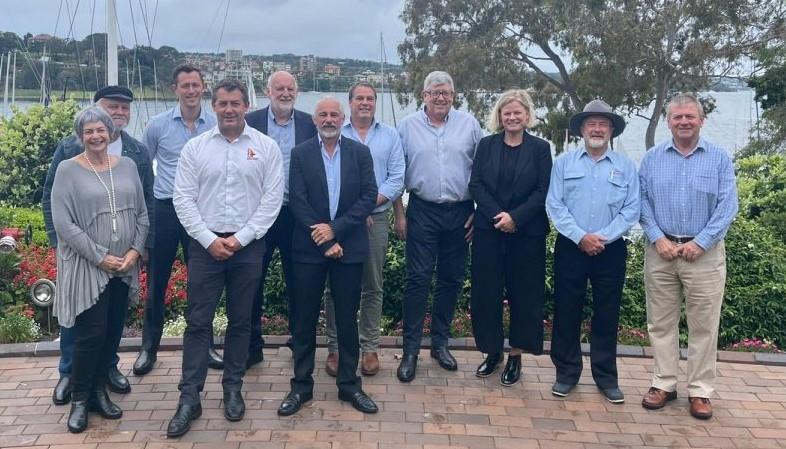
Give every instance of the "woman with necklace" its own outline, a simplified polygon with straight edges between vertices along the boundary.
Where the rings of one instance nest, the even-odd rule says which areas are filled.
[[[108,319],[127,310],[129,299],[136,300],[139,295],[139,257],[143,250],[149,225],[143,192],[136,166],[130,158],[108,155],[108,146],[114,127],[111,117],[99,107],[89,107],[78,114],[75,120],[75,132],[84,147],[84,152],[60,164],[57,169],[52,190],[52,216],[58,240],[57,253],[57,280],[54,312],[61,326],[74,327],[76,333],[73,373],[72,407],[67,424],[69,432],[80,433],[87,427],[88,410],[96,411],[106,419],[120,419],[123,411],[110,400],[105,390],[107,357],[111,352],[104,347],[115,339],[109,335]]]
[[[502,386],[512,386],[519,381],[521,374],[521,355],[524,350],[537,355],[543,353],[543,309],[544,305],[546,238],[549,228],[545,208],[545,202],[552,165],[550,147],[547,142],[526,132],[536,123],[534,105],[528,93],[523,90],[508,90],[500,96],[489,118],[488,129],[496,134],[485,137],[479,142],[472,169],[469,190],[476,204],[475,227],[472,245],[471,274],[472,281],[471,302],[471,315],[476,344],[479,350],[488,355],[475,373],[479,377],[488,377],[494,373],[503,359],[504,332],[503,323],[503,298],[507,298],[510,310],[509,341],[511,348],[507,363],[500,377]]]

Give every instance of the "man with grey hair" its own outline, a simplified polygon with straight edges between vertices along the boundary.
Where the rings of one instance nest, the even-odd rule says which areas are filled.
[[[714,392],[718,329],[726,277],[726,263],[724,237],[738,210],[738,202],[733,164],[726,150],[701,137],[700,131],[704,121],[704,110],[695,95],[682,93],[670,100],[667,107],[667,121],[672,137],[649,150],[642,160],[639,173],[641,188],[641,224],[648,241],[645,259],[645,283],[649,337],[654,353],[654,374],[651,387],[642,400],[642,406],[647,409],[659,409],[675,398],[679,371],[679,323],[684,296],[688,326],[687,385],[691,415],[699,419],[709,419],[712,415],[711,398]]]
[[[270,101],[270,106],[250,113],[246,116],[247,124],[272,138],[277,143],[282,154],[284,177],[284,198],[280,213],[266,236],[266,250],[263,263],[263,275],[259,293],[255,298],[252,313],[252,326],[247,365],[249,368],[262,360],[264,343],[261,326],[261,319],[264,307],[264,291],[266,275],[276,247],[279,252],[285,285],[289,291],[291,283],[291,250],[294,221],[288,205],[289,179],[289,168],[292,148],[315,136],[317,132],[311,117],[308,113],[295,109],[298,90],[297,82],[291,74],[285,71],[278,71],[271,74],[267,83],[266,93]],[[291,335],[294,303],[290,300],[291,295],[287,293]]]
[[[448,349],[448,340],[458,294],[465,276],[468,243],[471,239],[474,210],[468,187],[476,146],[483,135],[479,123],[471,114],[453,108],[454,86],[451,76],[444,71],[435,71],[428,74],[424,81],[422,96],[424,108],[404,118],[398,127],[406,160],[405,187],[409,193],[406,217],[401,200],[395,206],[396,231],[399,238],[406,238],[406,283],[403,296],[403,357],[397,371],[397,378],[404,383],[414,380],[424,325],[426,304],[434,272],[436,266],[437,278],[431,316],[431,355],[443,369],[457,370],[457,362]]]
[[[356,318],[360,300],[363,264],[369,255],[369,238],[365,223],[377,200],[377,189],[370,150],[365,145],[341,136],[344,115],[341,105],[335,98],[327,97],[317,103],[313,119],[319,135],[293,148],[290,169],[290,207],[295,220],[292,244],[293,267],[291,288],[292,300],[297,305],[292,316],[294,368],[290,391],[278,408],[278,414],[284,416],[292,415],[313,398],[313,378],[317,323],[326,280],[329,276],[335,312],[339,357],[337,377],[338,397],[363,413],[374,413],[378,410],[375,402],[363,392],[361,379],[356,375],[359,348]]]
[[[124,86],[106,86],[95,93],[94,102],[111,116],[116,132],[111,136],[107,154],[127,156],[135,162],[143,189],[149,220],[153,221],[153,173],[147,148],[140,142],[124,131],[130,120],[130,104],[133,100],[133,92]],[[51,247],[57,247],[57,238],[54,227],[51,209],[51,196],[55,173],[59,163],[83,152],[79,137],[74,135],[62,140],[56,148],[44,184],[42,203],[46,230]],[[61,327],[60,342],[61,357],[59,364],[60,379],[54,388],[52,400],[57,405],[67,404],[71,398],[71,378],[75,333],[72,328]],[[118,369],[119,358],[116,354],[122,335],[125,318],[125,309],[122,315],[114,316],[110,323],[108,339],[112,341],[113,354],[109,359],[107,387],[116,393],[127,393],[131,391],[131,387],[127,379]],[[146,253],[148,253],[153,245],[154,234],[151,227],[146,242]],[[147,259],[149,254],[142,254],[143,261]]]

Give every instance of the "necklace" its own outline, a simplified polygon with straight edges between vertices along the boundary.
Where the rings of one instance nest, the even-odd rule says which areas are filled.
[[[95,167],[85,153],[81,153],[95,175],[106,191],[110,209],[112,233],[111,240],[116,243],[119,239],[117,232],[117,210],[114,183],[110,157],[107,154],[107,165],[109,174],[110,184],[108,187],[99,174]]]

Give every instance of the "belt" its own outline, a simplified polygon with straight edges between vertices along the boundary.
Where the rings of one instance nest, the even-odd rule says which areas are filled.
[[[234,232],[214,232],[214,234],[218,237],[223,238],[227,238],[234,235],[236,233]]]
[[[675,243],[679,244],[683,244],[691,241],[695,238],[694,237],[682,236],[675,236],[667,234],[663,235],[669,240]]]

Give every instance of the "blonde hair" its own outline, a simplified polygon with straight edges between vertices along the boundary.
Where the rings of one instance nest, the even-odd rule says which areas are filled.
[[[705,118],[705,112],[703,106],[696,95],[691,92],[681,92],[672,97],[667,104],[666,109],[667,115],[666,113],[667,118],[670,117],[672,107],[676,106],[695,105],[700,118]]]
[[[490,132],[499,132],[504,129],[502,124],[501,115],[501,109],[512,102],[517,101],[524,107],[528,114],[528,118],[524,128],[529,129],[535,126],[537,122],[535,114],[535,108],[531,97],[527,91],[522,89],[512,89],[505,92],[499,97],[494,106],[492,112],[488,117],[487,128]]]

